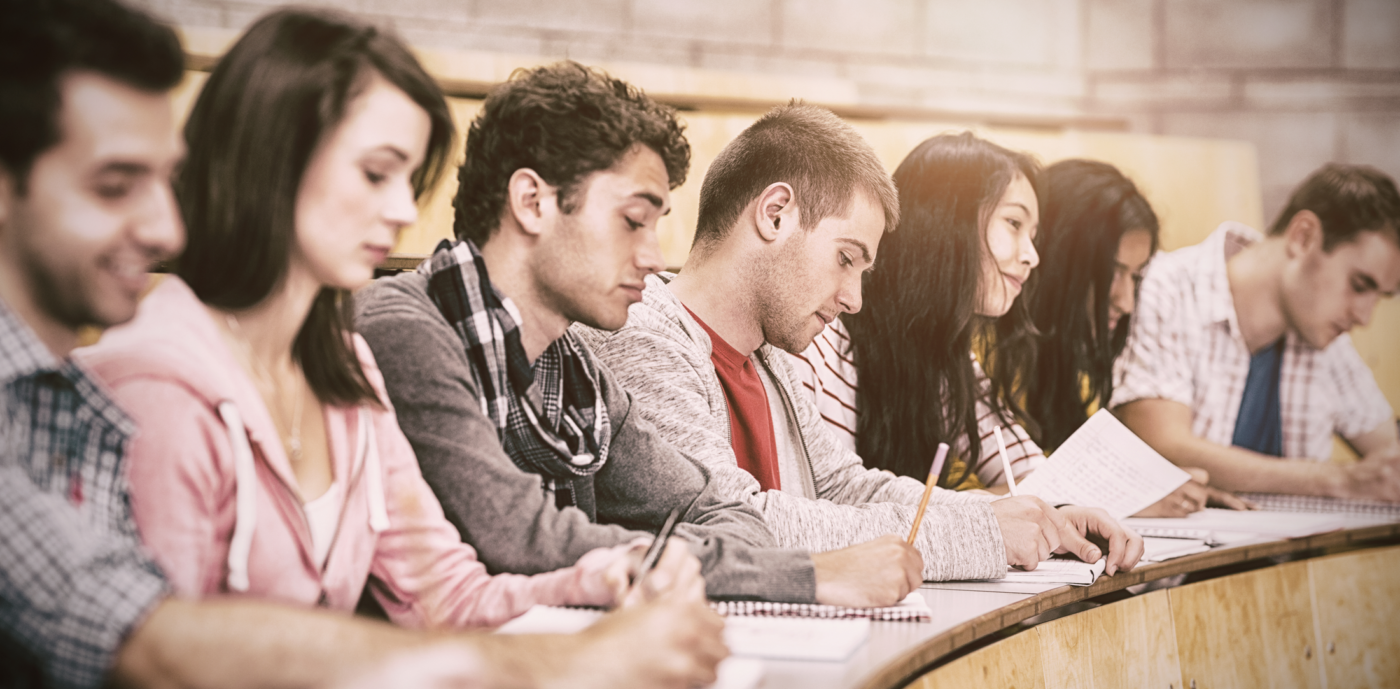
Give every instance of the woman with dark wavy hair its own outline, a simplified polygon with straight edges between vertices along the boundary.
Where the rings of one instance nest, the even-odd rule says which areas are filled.
[[[1042,337],[1037,338],[1034,365],[1011,373],[1024,376],[1027,394],[1025,411],[1040,445],[1050,451],[1058,447],[1111,396],[1113,362],[1124,346],[1142,272],[1158,245],[1159,226],[1156,214],[1134,184],[1109,163],[1076,159],[1057,162],[1046,169],[1043,180],[1046,191],[1038,247],[1044,260],[1027,293],[1029,312]]]
[[[824,416],[868,465],[924,480],[940,441],[953,449],[938,481],[944,487],[973,488],[1006,484],[991,430],[1004,426],[1014,474],[1023,476],[1045,458],[1016,423],[1016,392],[985,376],[973,348],[989,349],[994,341],[996,352],[982,351],[983,360],[1020,360],[1030,355],[1032,326],[1019,292],[1039,261],[1033,242],[1039,221],[1039,166],[1033,159],[966,133],[929,138],[910,153],[893,174],[900,196],[900,226],[883,239],[876,267],[864,281],[862,310],[844,316],[820,335],[796,367],[808,377]]]
[[[1019,481],[1046,460],[1043,452],[1018,421],[1028,416],[1019,401],[1043,402],[1028,395],[1025,385],[1039,369],[1035,349],[1046,337],[1033,320],[1020,291],[1035,270],[1051,260],[1037,253],[1042,216],[1043,196],[1058,193],[1030,158],[966,134],[935,137],[915,148],[894,174],[901,198],[901,226],[885,238],[877,265],[865,283],[862,310],[827,329],[805,353],[809,382],[826,419],[852,442],[866,464],[916,478],[926,477],[938,442],[948,442],[956,459],[944,466],[939,485],[1004,492],[1006,482],[994,430],[1001,426],[1013,472]],[[1181,516],[1206,505],[1203,481],[1190,482],[1138,516]],[[1055,255],[1056,274],[1085,270],[1078,256]],[[1060,280],[1045,273],[1031,281]]]

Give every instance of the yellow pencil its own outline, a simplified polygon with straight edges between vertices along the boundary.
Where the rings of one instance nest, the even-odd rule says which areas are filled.
[[[936,454],[927,479],[925,488],[914,519],[910,534],[907,541],[910,546],[914,545],[928,503],[932,492],[937,482],[950,447],[945,443],[940,443],[937,449]]]

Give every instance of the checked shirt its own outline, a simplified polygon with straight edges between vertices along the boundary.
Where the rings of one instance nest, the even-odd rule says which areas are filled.
[[[141,550],[131,515],[123,468],[123,449],[135,427],[83,370],[71,361],[56,359],[18,316],[0,301],[0,686],[40,684],[57,687],[95,687],[101,685],[126,634],[166,595],[166,585],[158,569]]]

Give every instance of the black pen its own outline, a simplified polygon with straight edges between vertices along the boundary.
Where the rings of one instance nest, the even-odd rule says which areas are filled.
[[[680,508],[675,508],[670,513],[644,555],[634,580],[634,584],[639,584],[649,571],[656,566],[677,522],[681,512]]]

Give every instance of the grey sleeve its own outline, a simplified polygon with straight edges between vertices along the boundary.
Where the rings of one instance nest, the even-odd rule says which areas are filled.
[[[590,549],[622,544],[641,534],[617,526],[592,524],[584,513],[574,508],[557,509],[546,497],[540,477],[520,470],[503,450],[494,423],[481,411],[466,355],[457,336],[420,292],[401,289],[397,281],[422,280],[418,275],[408,274],[375,283],[356,296],[356,327],[373,352],[400,425],[415,453],[422,473],[450,520],[492,573],[536,574],[570,566]]]
[[[707,477],[689,461],[668,461],[664,452],[655,448],[655,434],[635,423],[627,396],[613,384],[608,404],[623,402],[613,411],[614,435],[609,461],[595,478],[599,518],[616,524],[594,524],[578,508],[558,508],[545,496],[540,477],[520,470],[502,449],[494,423],[481,411],[466,356],[456,334],[418,290],[403,287],[421,276],[405,275],[376,283],[357,295],[356,327],[373,351],[400,424],[416,454],[424,476],[443,506],[446,515],[491,571],[533,574],[569,566],[590,549],[624,543],[646,531],[655,532],[671,507],[688,503],[687,517],[702,522],[681,532],[700,539],[696,549],[711,597],[756,597],[779,601],[812,602],[815,598],[815,574],[807,554],[751,545],[764,540],[764,532],[735,528],[729,521],[747,516],[731,517],[703,492]]]
[[[763,491],[755,478],[738,466],[724,426],[729,420],[712,415],[701,371],[689,362],[686,348],[674,339],[631,323],[614,334],[590,333],[599,353],[637,399],[642,413],[682,452],[704,464],[726,499],[745,502],[759,512],[782,546],[821,552],[853,546],[888,534],[907,535],[923,486],[916,481],[864,468],[856,455],[836,449],[834,440],[810,445],[819,499],[814,500],[776,490]],[[1006,572],[1000,532],[991,508],[982,501],[943,490],[937,505],[931,504],[917,543],[923,557],[925,579],[999,578]],[[819,440],[814,435],[828,432],[812,408],[810,418],[799,408],[799,421],[808,442]],[[795,404],[812,406],[810,400],[794,399]]]
[[[710,597],[751,598],[788,602],[815,602],[815,570],[806,550],[782,549],[758,512],[743,502],[726,498],[707,468],[683,455],[661,437],[654,426],[637,411],[631,394],[623,390],[606,366],[599,364],[614,431],[608,462],[595,478],[600,520],[657,525],[673,507],[686,506],[678,532],[697,542],[696,555],[700,558]]]

